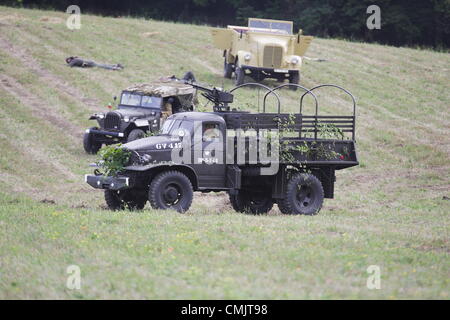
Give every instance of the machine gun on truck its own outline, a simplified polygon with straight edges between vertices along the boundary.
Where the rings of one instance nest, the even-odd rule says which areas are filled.
[[[210,88],[191,83],[197,89],[204,91],[204,96],[214,103],[214,112],[188,112],[174,114],[167,119],[160,134],[124,144],[121,148],[131,155],[119,175],[106,176],[97,171],[92,175],[86,175],[86,182],[93,187],[104,190],[106,203],[110,209],[142,209],[148,200],[154,209],[172,209],[186,213],[192,202],[194,192],[228,191],[231,204],[236,211],[257,214],[267,213],[276,202],[281,212],[287,214],[317,214],[321,208],[324,198],[334,198],[335,171],[358,165],[355,140],[355,98],[346,90],[336,85],[320,85],[309,90],[299,85],[294,85],[306,91],[301,95],[298,113],[282,113],[277,89],[295,84],[284,84],[272,89],[257,83],[247,83],[226,92],[218,88]],[[319,89],[332,87],[344,91],[352,98],[354,112],[350,115],[320,115],[318,102],[314,92]],[[230,110],[234,91],[250,85],[266,89],[262,113]],[[310,115],[303,114],[303,98],[310,94],[315,100],[315,113]],[[273,94],[277,101],[277,112],[266,112],[266,98]],[[323,134],[322,127],[331,128]],[[329,132],[338,134],[329,136]]]

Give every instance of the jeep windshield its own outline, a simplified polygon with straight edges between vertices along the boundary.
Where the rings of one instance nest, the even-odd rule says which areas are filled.
[[[177,119],[175,120],[169,119],[164,122],[162,129],[161,127],[161,134],[166,135],[174,135],[178,136],[189,135],[193,132],[193,122],[185,119]]]
[[[123,94],[122,92],[121,100],[120,104],[126,106],[138,107],[147,108],[155,108],[159,109],[161,105],[162,99],[161,97],[149,96],[132,93],[128,92],[124,92]]]
[[[249,19],[249,24],[248,26],[250,31],[259,32],[292,35],[292,28],[293,30],[292,22],[284,21],[276,21],[260,19]]]

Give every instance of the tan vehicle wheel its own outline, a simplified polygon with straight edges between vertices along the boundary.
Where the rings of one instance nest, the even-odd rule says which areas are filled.
[[[236,67],[235,70],[235,85],[238,86],[243,84],[244,83],[244,79],[245,75],[244,70],[240,67]]]
[[[233,71],[233,67],[231,63],[227,63],[226,57],[224,60],[224,77],[230,79],[231,79]]]

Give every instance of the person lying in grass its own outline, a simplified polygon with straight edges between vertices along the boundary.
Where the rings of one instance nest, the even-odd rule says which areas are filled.
[[[72,56],[65,59],[66,63],[71,67],[80,67],[85,68],[98,67],[111,70],[120,70],[124,68],[121,64],[107,64],[97,63],[91,60],[87,60],[80,58],[76,56]]]

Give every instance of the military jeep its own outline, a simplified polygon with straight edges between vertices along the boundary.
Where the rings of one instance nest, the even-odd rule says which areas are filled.
[[[289,21],[249,18],[247,27],[229,25],[227,28],[213,28],[211,32],[215,46],[223,51],[224,63],[224,77],[231,79],[234,72],[235,85],[240,85],[244,83],[244,77],[249,76],[258,82],[268,78],[272,78],[282,82],[288,78],[289,83],[298,84],[300,77],[300,68],[302,64],[302,58],[314,37],[302,35],[301,29],[297,34],[293,34],[293,23]],[[297,89],[293,85],[291,89]]]
[[[148,84],[141,84],[130,87],[122,91],[117,109],[104,113],[95,113],[88,119],[98,121],[98,126],[87,129],[84,135],[83,141],[83,145],[86,152],[92,154],[97,153],[103,144],[125,143],[142,138],[148,133],[159,131],[165,119],[172,114],[179,112],[192,111],[196,100],[196,89],[189,85],[173,77],[164,79]]]

